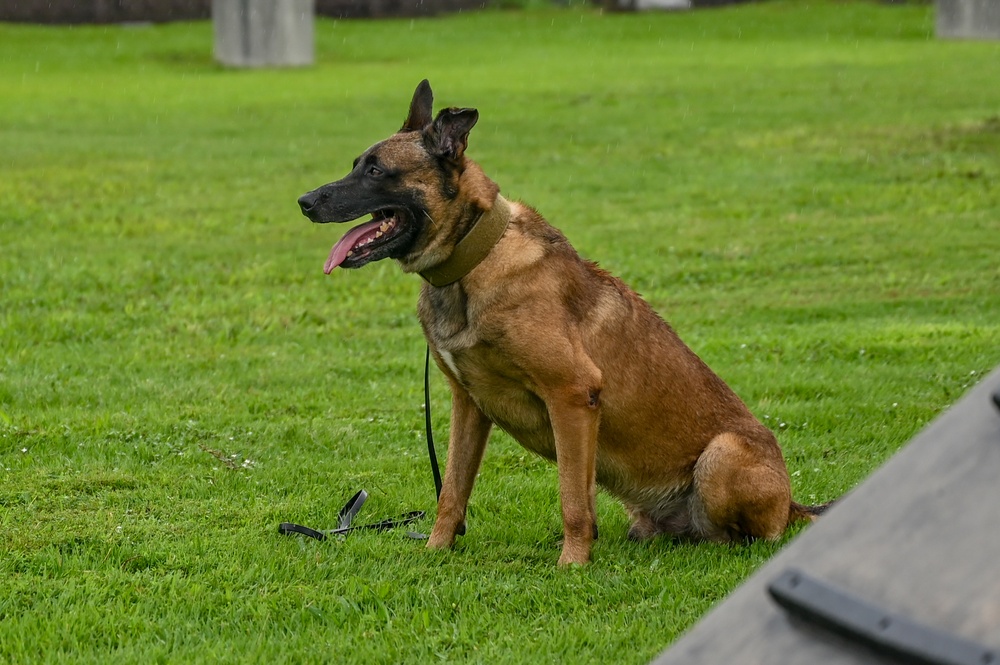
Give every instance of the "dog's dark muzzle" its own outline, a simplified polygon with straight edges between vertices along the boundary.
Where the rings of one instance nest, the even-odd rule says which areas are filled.
[[[297,201],[303,214],[313,222],[318,223],[338,223],[349,222],[365,215],[379,208],[365,197],[358,198],[355,192],[346,189],[339,182],[326,185],[302,195]]]
[[[298,203],[303,214],[315,223],[340,223],[352,221],[385,208],[400,208],[413,209],[420,206],[418,201],[410,191],[396,192],[382,187],[359,175],[355,172],[340,180],[322,186],[299,197]]]
[[[350,222],[370,214],[373,218],[354,227],[334,245],[323,270],[328,274],[336,267],[354,268],[385,258],[400,258],[410,250],[423,227],[421,214],[426,214],[412,192],[402,193],[381,187],[353,173],[341,180],[324,185],[299,197],[298,203],[304,215],[314,223],[339,223]]]
[[[311,213],[317,206],[322,196],[318,192],[318,190],[314,190],[303,195],[298,199],[298,203],[303,214],[309,217]]]
[[[352,173],[345,178],[322,186],[301,196],[298,201],[302,213],[315,223],[340,223],[352,221],[383,207],[371,191]]]

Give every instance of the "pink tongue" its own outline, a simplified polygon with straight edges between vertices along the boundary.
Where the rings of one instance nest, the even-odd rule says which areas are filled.
[[[359,239],[369,232],[377,229],[384,223],[385,219],[379,219],[365,223],[353,228],[342,237],[332,248],[329,256],[324,266],[324,273],[329,274],[345,260],[348,254]]]

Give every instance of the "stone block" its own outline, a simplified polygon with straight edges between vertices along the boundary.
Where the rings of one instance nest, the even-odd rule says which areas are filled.
[[[215,57],[222,64],[233,67],[286,67],[311,65],[314,61],[314,0],[212,0],[212,15],[214,30]]]
[[[936,0],[936,33],[939,38],[958,39],[1000,39],[1000,0]]]

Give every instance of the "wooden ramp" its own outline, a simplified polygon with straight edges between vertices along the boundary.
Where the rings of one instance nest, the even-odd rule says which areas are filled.
[[[786,547],[654,661],[655,665],[742,665],[898,663],[944,663],[960,665],[1000,665],[1000,369],[996,370],[929,426],[868,479]]]

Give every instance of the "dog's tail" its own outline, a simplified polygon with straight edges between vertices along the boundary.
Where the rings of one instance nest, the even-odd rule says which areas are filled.
[[[832,501],[818,505],[804,505],[794,502],[790,502],[788,524],[790,525],[800,520],[814,521],[833,505],[838,501],[834,500]]]

